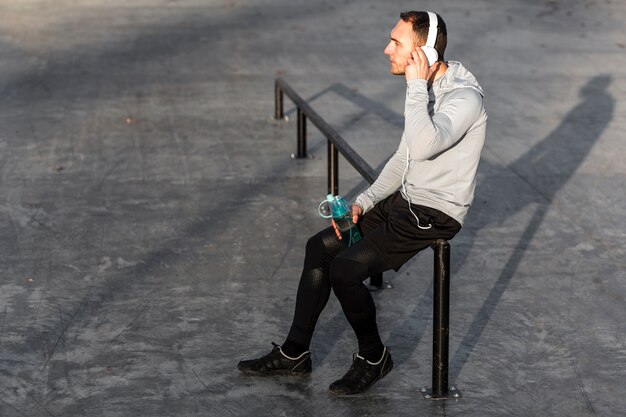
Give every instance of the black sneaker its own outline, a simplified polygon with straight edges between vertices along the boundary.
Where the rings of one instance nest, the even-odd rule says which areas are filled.
[[[289,357],[283,353],[280,346],[272,342],[273,348],[270,353],[258,359],[240,361],[237,368],[243,373],[250,375],[307,375],[311,373],[312,365],[310,355],[310,351],[306,351],[299,356],[294,358]]]
[[[387,375],[393,369],[393,362],[389,350],[385,347],[382,357],[379,362],[375,363],[370,362],[356,353],[354,357],[352,366],[342,378],[332,383],[329,388],[331,394],[338,395],[352,395],[364,392],[380,379]]]

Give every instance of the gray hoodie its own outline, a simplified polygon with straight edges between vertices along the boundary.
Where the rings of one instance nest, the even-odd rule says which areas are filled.
[[[461,224],[473,199],[478,165],[485,138],[487,116],[483,103],[483,91],[473,75],[457,61],[449,61],[447,72],[428,89],[426,80],[415,79],[408,82],[405,106],[405,126],[398,149],[386,164],[375,182],[365,191],[357,197],[356,202],[367,212],[377,203],[404,186],[403,197],[412,203],[438,209],[456,220]]]

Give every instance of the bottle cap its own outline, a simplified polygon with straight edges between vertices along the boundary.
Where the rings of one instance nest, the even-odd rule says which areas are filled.
[[[338,218],[342,217],[350,211],[350,206],[348,202],[340,196],[335,196],[332,194],[327,194],[326,199],[321,202],[318,208],[318,212],[322,218]]]

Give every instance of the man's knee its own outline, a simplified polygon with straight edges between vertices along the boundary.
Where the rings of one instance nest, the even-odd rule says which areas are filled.
[[[318,252],[323,252],[332,253],[340,251],[343,247],[342,243],[336,236],[332,228],[327,228],[322,230],[307,240],[306,249],[307,253]]]
[[[328,265],[333,258],[344,249],[343,243],[337,238],[332,228],[327,228],[308,239],[307,244],[306,242],[305,268],[316,268],[324,265]]]
[[[346,258],[342,256],[338,256],[330,264],[329,276],[331,285],[335,292],[357,285],[367,276],[367,266],[363,263]]]
[[[322,252],[323,248],[323,242],[318,233],[317,235],[311,236],[308,240],[306,244],[305,250],[307,255],[314,253],[318,253]]]

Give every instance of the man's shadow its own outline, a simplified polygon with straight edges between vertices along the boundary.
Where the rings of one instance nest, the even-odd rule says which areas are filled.
[[[473,246],[476,233],[491,224],[502,224],[530,204],[536,206],[534,214],[493,286],[464,336],[459,347],[450,360],[450,381],[454,382],[474,349],[510,281],[513,277],[529,245],[542,222],[556,194],[569,180],[584,160],[592,147],[612,119],[615,105],[613,97],[607,91],[612,79],[609,75],[600,75],[593,78],[580,90],[581,102],[573,108],[550,134],[518,159],[506,166],[497,166],[481,160],[481,171],[494,172],[477,184],[477,192],[489,186],[490,178],[496,178],[512,172],[530,189],[525,193],[516,193],[512,211],[501,206],[512,206],[505,201],[496,201],[481,207],[482,211],[471,216],[471,225],[465,239],[468,243],[457,250],[453,247],[452,270],[460,270]],[[394,348],[394,362],[401,364],[410,358],[432,321],[432,282],[416,302],[415,307],[402,323],[391,332],[386,343]],[[403,118],[383,105],[353,92],[340,84],[336,84],[317,94],[314,98],[330,91],[336,93],[362,107],[365,112],[374,112],[398,127],[403,125]],[[332,333],[336,336],[336,331],[332,327],[345,325],[345,320],[340,312],[329,321],[320,324],[318,334]],[[316,356],[323,358],[331,350],[334,342],[316,346]],[[511,195],[509,190],[495,190],[494,197]],[[363,182],[345,195],[353,195],[367,184]],[[322,338],[327,342],[335,338]],[[379,172],[386,160],[378,168]],[[485,210],[494,205],[493,210]]]
[[[493,177],[498,177],[498,171],[508,174],[512,172],[530,188],[530,192],[516,193],[512,210],[505,210],[503,205],[512,206],[503,201],[494,201],[495,210],[485,210],[472,218],[473,223],[470,227],[469,242],[467,249],[453,253],[453,270],[460,269],[473,245],[476,232],[491,224],[502,224],[529,205],[536,205],[535,212],[505,265],[464,336],[459,347],[450,360],[450,381],[455,381],[477,343],[507,287],[514,275],[530,243],[534,237],[558,191],[566,184],[583,161],[612,118],[615,102],[607,90],[612,78],[606,74],[592,78],[580,91],[583,101],[571,110],[559,125],[544,139],[519,158],[507,166],[499,168],[481,161],[484,169],[495,170]],[[395,329],[387,342],[391,345],[404,341],[405,347],[407,338],[412,338],[406,331],[417,326],[417,337],[409,349],[396,350],[397,363],[401,363],[410,357],[430,323],[432,307],[432,284],[420,299],[415,308],[402,325]],[[491,180],[487,177],[477,187],[478,193]],[[511,196],[510,192],[499,192],[496,188],[494,196]]]
[[[505,168],[515,174],[535,192],[529,193],[516,193],[515,209],[511,211],[500,210],[495,212],[494,219],[484,213],[476,219],[476,231],[492,223],[504,223],[518,211],[529,205],[537,206],[532,217],[505,265],[450,361],[450,380],[455,381],[476,345],[509,283],[515,274],[531,241],[545,220],[545,216],[559,191],[570,179],[584,160],[613,117],[615,102],[607,90],[612,80],[609,75],[600,75],[591,79],[580,91],[581,102],[570,111],[559,125],[544,139],[519,158]],[[461,262],[465,261],[468,251],[464,251]]]

